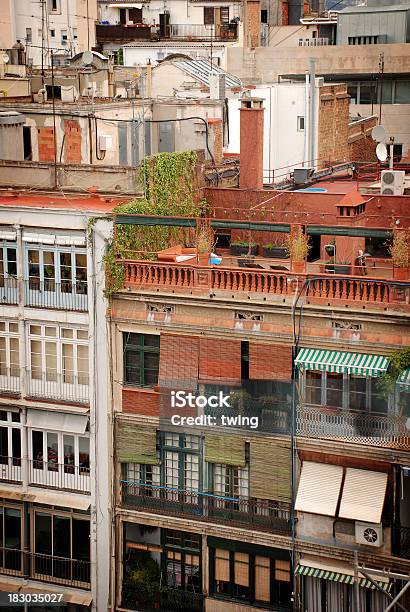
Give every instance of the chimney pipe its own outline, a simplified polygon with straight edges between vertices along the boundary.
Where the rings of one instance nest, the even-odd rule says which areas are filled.
[[[240,101],[240,178],[239,185],[241,189],[263,189],[263,147],[264,112],[263,101],[261,98],[242,98]]]

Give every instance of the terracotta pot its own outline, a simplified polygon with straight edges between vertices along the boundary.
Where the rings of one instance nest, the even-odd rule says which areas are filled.
[[[199,254],[198,257],[198,265],[204,266],[208,265],[210,254]]]
[[[304,262],[292,261],[291,264],[292,272],[299,273],[304,273],[306,269],[306,262]]]
[[[408,280],[409,276],[409,269],[407,268],[403,268],[393,267],[393,278],[396,280],[404,280],[402,281]]]

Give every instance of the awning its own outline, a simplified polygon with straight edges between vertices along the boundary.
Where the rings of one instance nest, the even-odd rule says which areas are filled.
[[[32,243],[40,243],[47,244],[51,245],[55,243],[55,234],[41,234],[28,232],[24,232],[22,237],[23,242]]]
[[[305,461],[303,463],[295,505],[295,510],[300,511],[331,516],[335,516],[343,475],[343,467],[341,466]]]
[[[53,411],[49,411],[29,409],[27,415],[27,427],[37,429],[62,431],[66,433],[79,434],[84,434],[86,430],[88,421],[88,415],[75,414]]]
[[[15,241],[16,239],[17,234],[16,231],[6,230],[2,229],[4,230],[0,230],[0,240],[9,241]]]
[[[331,560],[325,560],[307,557],[302,557],[299,564],[296,567],[295,573],[301,575],[338,582],[351,585],[354,584],[354,570],[352,566],[346,563],[341,562],[336,564]],[[369,573],[372,579],[385,591],[389,591],[391,583],[386,577],[374,576]],[[365,577],[361,574],[359,568],[359,586],[374,589],[377,588]]]
[[[75,235],[56,235],[55,240],[55,245],[81,246],[85,246],[86,240],[85,236]]]
[[[80,589],[43,584],[41,585],[30,580],[22,582],[22,578],[3,577],[0,581],[0,592],[27,593],[38,593],[63,594],[64,602],[84,606],[89,606],[92,602],[92,596],[90,592]]]
[[[89,495],[69,494],[47,492],[39,489],[38,492],[24,494],[24,500],[29,502],[53,506],[69,508],[86,511],[88,510],[91,504],[91,500]]]
[[[401,387],[401,391],[402,390],[410,391],[410,368],[406,368],[400,375],[397,380],[397,384]]]
[[[142,1],[141,3],[129,2],[126,2],[122,3],[112,3],[108,4],[109,8],[134,8],[141,9],[142,7]]]
[[[389,361],[385,356],[346,352],[332,351],[318,349],[302,348],[294,362],[299,369],[306,370],[317,370],[335,373],[345,373],[354,374],[360,376],[371,376],[376,377],[385,373],[389,365]]]
[[[347,468],[339,513],[339,517],[342,518],[368,522],[373,523],[380,523],[383,509],[388,477],[386,473],[351,468]]]

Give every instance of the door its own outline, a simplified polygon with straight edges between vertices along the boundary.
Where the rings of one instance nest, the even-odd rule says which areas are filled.
[[[159,125],[159,144],[158,148],[159,152],[172,152],[175,150],[174,133],[174,124],[170,122],[160,122]]]
[[[170,31],[169,24],[169,20],[170,18],[169,13],[163,13],[159,15],[160,21],[160,37],[163,38],[169,38],[169,29]]]
[[[32,159],[32,151],[31,132],[31,128],[28,126],[23,126],[23,142],[24,160],[28,160],[31,161]]]
[[[131,21],[136,24],[137,23],[142,23],[142,8],[130,8],[129,11],[129,21]]]
[[[119,152],[119,165],[128,165],[128,136],[127,129],[128,123],[119,123],[118,128]]]

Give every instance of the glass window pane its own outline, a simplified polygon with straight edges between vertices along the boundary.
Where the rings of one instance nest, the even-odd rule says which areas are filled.
[[[10,341],[10,375],[15,377],[19,376],[19,342],[18,338],[11,337],[9,343]]]
[[[46,326],[45,329],[45,336],[50,337],[56,337],[57,335],[57,329],[54,327]]]
[[[4,508],[4,540],[6,548],[12,548],[21,549],[21,514],[20,510],[11,508]]]
[[[43,265],[44,287],[44,291],[55,291],[55,272],[54,253],[45,251],[43,254]]]
[[[14,323],[10,322],[9,325],[9,331],[12,333],[17,333],[19,332],[18,327],[18,323]]]
[[[58,469],[59,458],[58,455],[58,434],[49,432],[46,434],[47,438],[47,467],[49,471],[57,471]]]
[[[45,342],[45,346],[46,376],[46,380],[49,381],[53,381],[53,382],[57,381],[57,346],[55,342]]]
[[[74,436],[70,435],[64,435],[63,438],[64,467],[65,473],[74,473],[75,458],[74,451]]]
[[[380,103],[381,92],[382,94],[382,102],[385,103],[392,103],[392,82],[386,81],[384,81],[382,86],[381,88],[380,84],[378,88],[377,103]]]
[[[35,552],[48,555],[52,555],[52,518],[50,514],[35,512]]]
[[[43,432],[37,431],[32,431],[32,451],[33,469],[43,469]]]
[[[322,401],[322,394],[321,390],[322,380],[322,372],[310,371],[306,371],[306,403],[311,404],[315,404],[320,405]]]
[[[8,462],[9,451],[8,444],[8,428],[6,427],[0,427],[0,463],[3,464],[7,464]]]
[[[387,415],[388,409],[388,398],[386,393],[382,387],[379,380],[372,378],[371,381],[371,400],[370,404],[371,408],[371,412],[376,414],[383,415]]]
[[[72,260],[71,253],[60,253],[60,265],[61,287],[61,291],[63,292],[72,293]]]
[[[360,104],[367,104],[376,103],[377,99],[377,82],[360,82]]]
[[[69,328],[63,328],[61,331],[61,337],[64,338],[71,339],[73,338],[74,330]]]
[[[76,254],[75,256],[76,268],[75,272],[76,284],[76,292],[82,294],[87,294],[87,259],[86,254]]]
[[[326,379],[327,395],[327,400],[326,402],[328,406],[337,407],[343,407],[343,375],[339,374],[327,373]]]
[[[41,335],[41,326],[37,325],[30,325],[30,334],[33,335]]]
[[[79,437],[79,469],[80,473],[88,474],[90,467],[90,457],[89,442],[89,438]]]
[[[395,103],[399,104],[410,104],[410,81],[405,81],[397,80],[395,86]]]
[[[35,290],[40,290],[40,255],[38,250],[31,250],[31,248],[28,252],[28,264],[29,284],[29,288]]]
[[[65,383],[74,384],[74,378],[75,374],[74,369],[74,346],[71,344],[65,344],[65,342],[62,346],[63,364],[63,380]]]
[[[88,340],[88,331],[86,330],[77,330],[77,338],[80,340]]]
[[[21,466],[21,430],[13,427],[12,432],[12,449],[13,465]]]
[[[55,516],[53,518],[53,555],[58,557],[69,558],[71,557],[71,532],[70,519],[65,517]]]
[[[349,407],[351,410],[355,410],[366,411],[366,378],[354,376],[350,376],[349,381]]]
[[[7,270],[8,275],[15,276],[17,276],[17,254],[16,256],[17,251],[16,248],[10,247],[12,248],[7,248]]]
[[[6,376],[7,374],[7,349],[6,338],[4,337],[0,337],[0,374]]]
[[[90,561],[90,522],[86,520],[78,520],[73,518],[72,525],[72,543],[73,549],[72,554],[72,558],[84,561]]]
[[[88,347],[83,345],[77,345],[77,360],[78,380],[79,384],[83,384],[88,385],[89,366],[88,359]]]
[[[32,379],[42,379],[42,345],[41,341],[32,340],[30,341],[31,359],[31,375]]]

